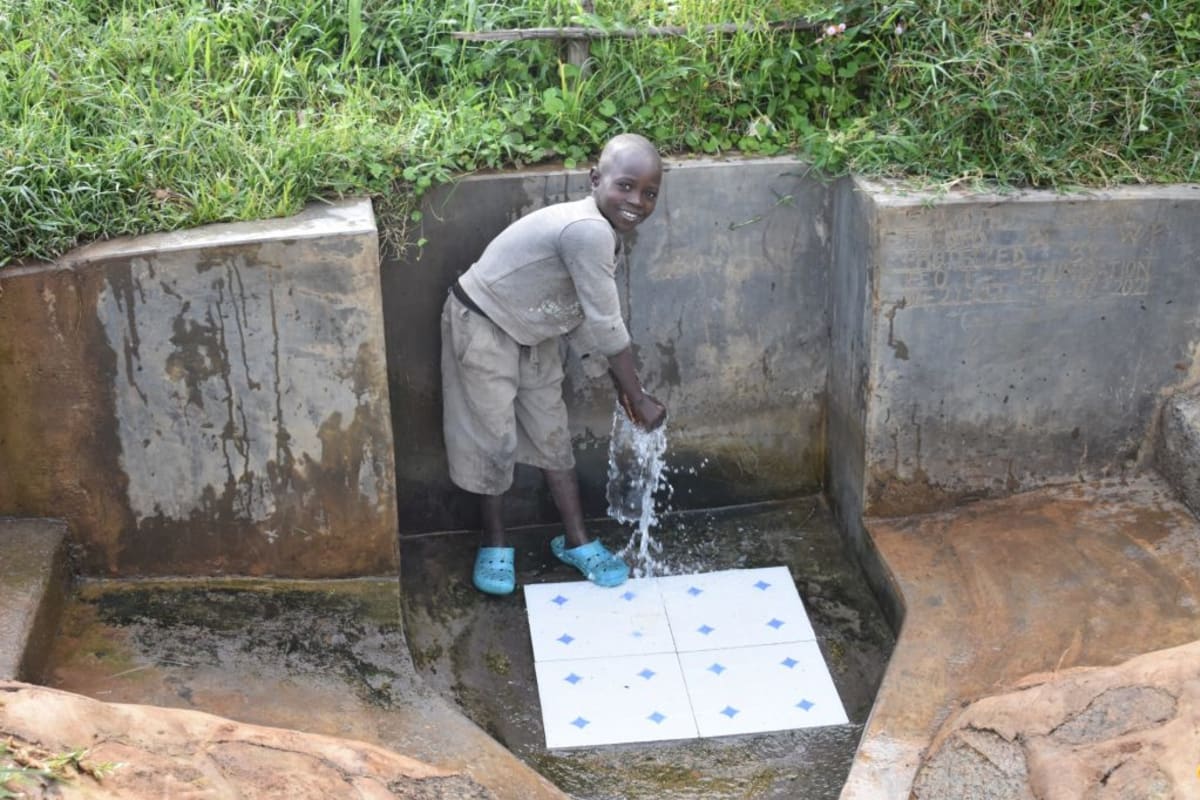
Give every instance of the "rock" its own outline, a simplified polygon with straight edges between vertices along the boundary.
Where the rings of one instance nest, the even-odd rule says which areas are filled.
[[[193,800],[236,798],[240,800],[342,800],[489,800],[495,796],[468,776],[435,767],[376,746],[350,740],[240,723],[195,711],[139,705],[105,703],[78,695],[12,681],[0,681],[0,741],[7,742],[7,756],[0,751],[0,768],[17,763],[45,765],[52,757],[84,750],[59,769],[67,780],[47,784],[36,779],[15,781],[9,785],[29,797],[62,800],[160,800],[165,797]]]
[[[1181,500],[1195,513],[1200,515],[1200,397],[1178,395],[1169,399],[1163,407],[1157,452],[1157,467],[1179,494]]]
[[[1140,656],[1115,667],[1085,668],[1027,678],[1013,691],[974,701],[945,723],[932,744],[913,785],[912,800],[984,800],[1186,800],[1200,795],[1200,641]]]

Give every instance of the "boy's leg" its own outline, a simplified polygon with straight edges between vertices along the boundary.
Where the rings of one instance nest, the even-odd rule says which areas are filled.
[[[456,485],[479,496],[483,528],[473,573],[474,586],[486,593],[500,595],[511,593],[516,585],[512,549],[506,547],[502,513],[503,495],[511,484],[517,437],[513,400],[517,391],[519,346],[485,318],[465,307],[451,295],[444,305],[442,319],[443,426],[450,476]]]
[[[575,547],[585,544],[589,541],[582,512],[577,475],[574,468],[559,470],[543,469],[543,473],[565,527],[567,547]]]
[[[480,495],[481,504],[482,528],[480,546],[485,547],[506,547],[506,538],[503,520],[503,495],[486,495]]]

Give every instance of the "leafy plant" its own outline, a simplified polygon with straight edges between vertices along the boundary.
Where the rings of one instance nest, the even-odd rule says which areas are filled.
[[[584,13],[576,0],[0,0],[0,264],[53,258],[85,240],[224,221],[288,215],[314,199],[363,193],[372,196],[400,239],[422,192],[465,172],[554,161],[581,166],[616,132],[641,131],[668,153],[793,154],[830,173],[854,170],[935,184],[966,179],[1006,185],[1057,186],[1200,180],[1200,9],[1196,1],[1130,3],[1113,0],[1018,0],[1005,4],[944,0],[821,2],[795,0],[596,0],[594,13]],[[454,38],[453,33],[569,25],[620,28],[669,25],[683,29],[681,36],[593,40],[585,71],[567,61],[564,46],[552,40],[475,42]],[[766,23],[799,18],[818,23],[817,30],[767,30]],[[714,33],[705,28],[722,22],[748,26],[739,33]]]

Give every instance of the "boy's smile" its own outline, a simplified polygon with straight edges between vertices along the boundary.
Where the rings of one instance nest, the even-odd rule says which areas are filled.
[[[644,146],[635,141],[614,140],[614,146],[601,156],[600,163],[591,170],[592,195],[601,213],[618,232],[629,232],[653,213],[657,200],[662,177],[661,161],[653,148]]]

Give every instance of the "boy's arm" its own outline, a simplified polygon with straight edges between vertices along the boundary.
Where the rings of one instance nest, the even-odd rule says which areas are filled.
[[[656,399],[644,391],[637,375],[631,347],[627,347],[617,353],[608,357],[610,372],[621,403],[626,412],[635,423],[648,430],[653,430],[664,422],[666,415],[665,406]]]

